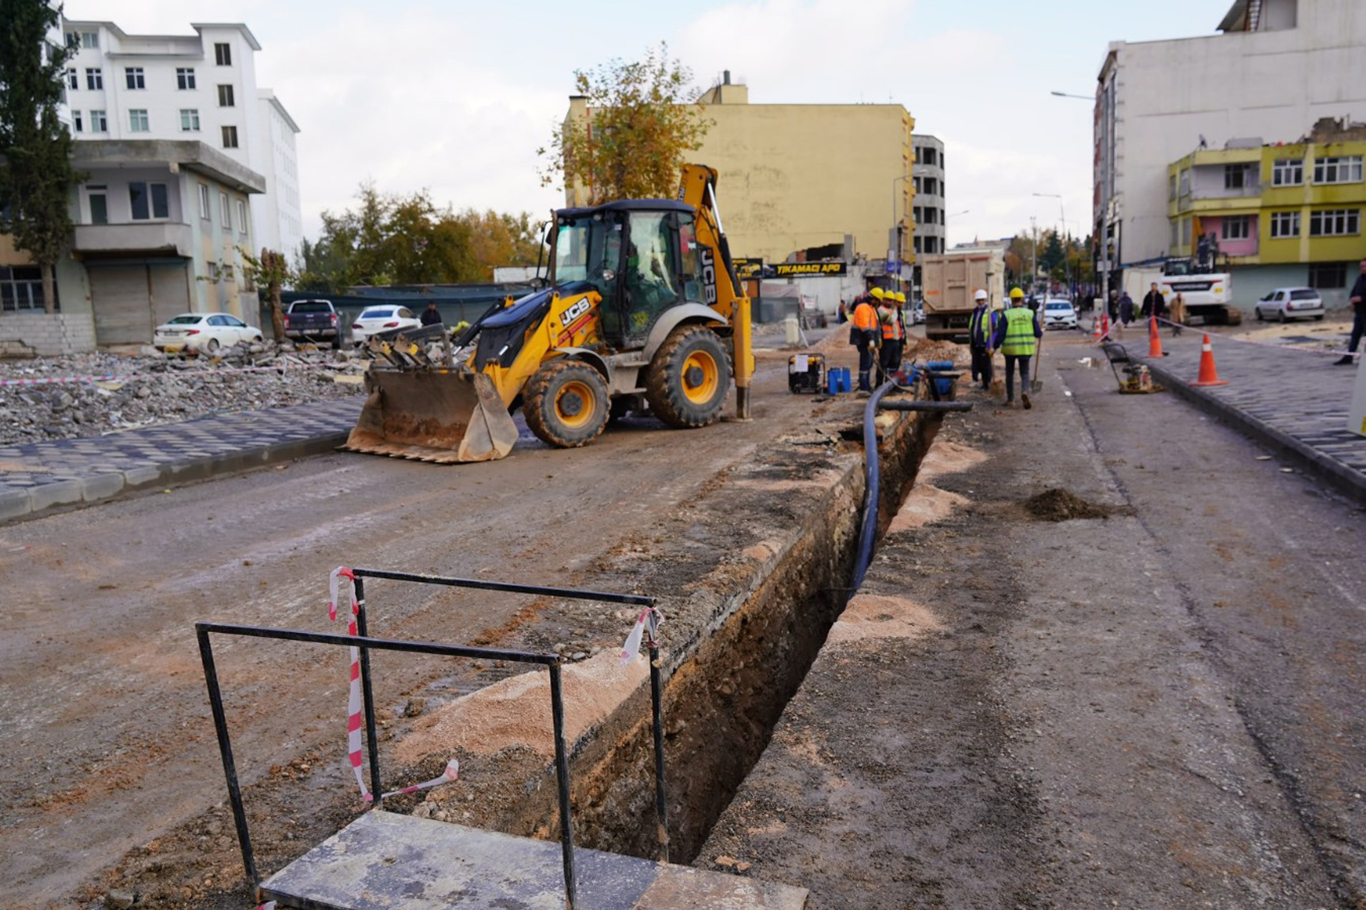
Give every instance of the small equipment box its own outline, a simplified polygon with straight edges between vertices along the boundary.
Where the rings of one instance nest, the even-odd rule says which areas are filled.
[[[814,353],[800,353],[789,356],[788,367],[789,390],[793,393],[818,393],[824,390],[825,380],[825,355]]]

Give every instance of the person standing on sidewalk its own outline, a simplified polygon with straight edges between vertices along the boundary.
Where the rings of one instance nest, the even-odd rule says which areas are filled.
[[[1348,353],[1338,360],[1334,365],[1349,365],[1353,363],[1353,358],[1358,345],[1366,331],[1366,258],[1360,262],[1360,273],[1355,282],[1349,295],[1353,310],[1353,323],[1348,348]]]
[[[978,289],[974,296],[976,306],[970,318],[969,329],[969,342],[971,361],[972,381],[977,382],[980,377],[981,388],[985,390],[989,388],[993,378],[992,341],[997,325],[999,314],[991,308],[988,292],[984,289]]]
[[[859,361],[857,391],[869,393],[873,390],[870,381],[878,343],[880,341],[879,318],[873,301],[882,299],[883,293],[880,288],[874,288],[870,294],[859,298],[855,303],[851,321],[851,342],[857,346],[859,353]]]
[[[430,301],[420,317],[420,321],[423,326],[428,326],[436,324],[441,324],[443,321],[438,309],[435,301]]]
[[[1005,375],[1006,397],[1004,404],[1009,407],[1013,402],[1014,395],[1013,382],[1015,369],[1018,364],[1021,387],[1021,401],[1025,409],[1030,409],[1032,405],[1029,395],[1030,382],[1029,371],[1030,360],[1037,350],[1038,340],[1043,336],[1035,312],[1024,305],[1024,294],[1020,288],[1016,287],[1010,291],[1012,306],[1003,313],[995,332],[992,346],[1001,350],[1005,356]]]
[[[1186,304],[1182,292],[1176,291],[1169,307],[1170,318],[1173,337],[1179,336],[1182,332],[1187,316]]]

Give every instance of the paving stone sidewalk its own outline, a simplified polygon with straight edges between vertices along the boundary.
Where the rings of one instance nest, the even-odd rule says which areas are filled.
[[[360,395],[345,399],[202,418],[182,423],[137,429],[102,436],[0,447],[0,521],[31,515],[58,506],[101,501],[131,490],[194,480],[327,451],[342,443],[357,417],[365,397]]]
[[[1163,384],[1223,420],[1237,426],[1286,457],[1295,457],[1304,469],[1360,503],[1366,504],[1366,438],[1348,431],[1347,422],[1357,371],[1366,367],[1334,365],[1337,356],[1271,343],[1250,343],[1223,336],[1210,336],[1218,374],[1228,385],[1192,389],[1188,384],[1198,376],[1202,331],[1189,329],[1175,339],[1164,329],[1161,340],[1166,357],[1145,360]],[[1145,333],[1139,338],[1124,339],[1131,356],[1145,355],[1149,344]]]

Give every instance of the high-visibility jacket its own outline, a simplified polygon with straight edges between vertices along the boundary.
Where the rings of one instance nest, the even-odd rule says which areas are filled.
[[[1000,347],[1004,354],[1012,356],[1032,356],[1037,351],[1037,343],[1035,313],[1026,306],[1014,306],[1003,312],[1005,322],[1003,342]]]
[[[992,338],[995,332],[1000,313],[984,304],[973,311],[970,321],[969,332],[970,346],[981,348],[991,347]]]
[[[861,330],[870,331],[878,327],[879,321],[876,309],[873,305],[867,302],[861,302],[855,307],[852,319],[854,327]]]
[[[894,307],[884,310],[885,316],[882,322],[882,336],[884,340],[899,340],[905,337],[899,307]]]

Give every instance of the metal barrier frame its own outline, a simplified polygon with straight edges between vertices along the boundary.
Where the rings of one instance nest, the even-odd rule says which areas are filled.
[[[357,604],[357,636],[197,621],[195,628],[245,872],[252,887],[259,893],[261,881],[255,863],[210,637],[212,633],[359,648],[364,712],[373,799],[366,809],[377,808],[382,802],[377,733],[369,658],[370,649],[541,665],[549,671],[566,906],[572,910],[576,902],[576,879],[571,809],[568,749],[565,738],[561,656],[553,654],[368,637],[363,578],[367,577],[419,583],[653,607],[656,599],[642,595],[629,595],[367,569],[354,569]],[[650,656],[651,699],[655,754],[656,804],[662,861],[668,862],[668,843],[662,721],[662,689],[658,644],[652,637],[646,641]]]

